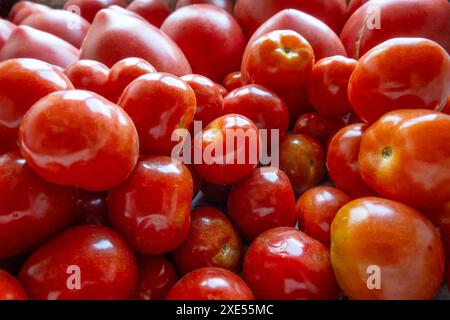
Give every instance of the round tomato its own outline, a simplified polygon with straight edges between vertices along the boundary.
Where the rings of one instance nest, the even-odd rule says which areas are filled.
[[[0,300],[26,300],[27,298],[26,294],[22,286],[18,280],[8,273],[0,269]]]

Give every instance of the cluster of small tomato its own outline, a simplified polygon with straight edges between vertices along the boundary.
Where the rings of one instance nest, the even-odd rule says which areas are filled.
[[[321,1],[248,0],[228,1],[180,1],[174,13],[160,0],[134,0],[129,6],[122,0],[68,0],[64,11],[27,1],[16,3],[8,20],[0,20],[0,241],[0,267],[11,272],[0,271],[0,299],[337,299],[343,294],[353,299],[432,299],[445,280],[446,257],[450,257],[450,57],[450,4],[445,0],[391,0],[351,1],[348,9],[345,0]],[[232,163],[223,162],[184,164],[170,156],[176,142],[171,138],[175,129],[193,130],[194,119],[208,125],[200,133],[202,151],[226,147],[226,129],[252,131],[277,129],[280,133],[279,166],[258,166],[258,162]],[[246,143],[232,151],[248,154],[253,144]],[[257,140],[257,161],[262,142]]]

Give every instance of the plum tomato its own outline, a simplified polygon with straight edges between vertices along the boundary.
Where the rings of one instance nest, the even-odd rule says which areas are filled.
[[[236,71],[228,74],[224,79],[222,83],[222,84],[227,91],[230,92],[243,86],[242,79],[242,75],[240,71]]]
[[[450,94],[450,59],[446,51],[436,43],[430,40],[419,38],[397,38],[386,41],[371,50],[360,59],[349,81],[348,96],[353,109],[362,120],[372,123],[388,112],[399,109],[431,109],[439,111],[444,107]]]
[[[274,167],[264,167],[256,169],[248,176],[234,185],[228,197],[228,208],[229,216],[245,239],[250,242],[262,233],[270,229],[281,226],[294,227],[297,221],[295,209],[295,196],[288,177],[280,170]]]
[[[340,208],[352,200],[347,194],[336,188],[328,186],[318,186],[307,191],[300,197],[297,203],[296,209],[299,221],[299,226],[306,234],[322,243],[328,247],[330,246],[330,230],[332,222]]]
[[[243,256],[243,248],[241,239],[239,234],[228,218],[220,211],[211,207],[202,207],[191,212],[191,226],[188,235],[182,244],[176,249],[171,254],[172,259],[180,275],[184,275],[192,271],[205,267],[214,267],[226,269],[235,272],[239,272],[241,260]]]
[[[186,275],[172,288],[167,297],[168,300],[254,300],[254,297],[251,291],[245,282],[237,275],[229,270],[211,267],[198,269]]]
[[[92,22],[97,13],[101,10],[109,7],[115,5],[122,7],[126,7],[127,3],[123,0],[67,0],[64,5],[64,9],[69,11],[73,8],[77,8],[79,10],[79,14],[85,19],[90,22]]]
[[[26,300],[27,296],[22,286],[18,280],[14,277],[5,271],[0,270],[0,301],[9,300]]]
[[[141,157],[131,176],[120,186],[110,191],[108,196],[109,218],[114,229],[122,233],[134,249],[143,254],[162,254],[173,250],[181,244],[188,234],[190,223],[190,208],[193,192],[193,184],[190,172],[181,162],[172,158],[163,156]]]
[[[296,122],[294,127],[293,134],[301,134],[308,135],[315,138],[321,142],[323,146],[326,146],[330,140],[334,135],[336,133],[345,126],[344,119],[339,117],[333,117],[325,116],[320,113],[315,112],[313,113],[306,113],[299,117]]]
[[[176,76],[164,73],[151,73],[142,76],[131,83],[125,90],[119,100],[118,104],[126,111],[133,121],[139,134],[140,148],[140,153],[147,155],[170,155],[173,147],[177,144],[177,141],[172,141],[172,135],[175,129],[188,129],[193,121],[196,110],[196,97],[194,92],[190,86],[184,81]]]
[[[79,60],[65,69],[64,74],[69,78],[73,85],[77,89],[84,90],[88,90],[96,93],[102,96],[106,97],[107,91],[107,82],[110,69],[103,64],[99,62],[91,60]]]
[[[269,300],[307,300],[338,299],[340,291],[336,281],[330,261],[329,250],[323,244],[300,231],[289,227],[279,227],[265,232],[255,239],[251,245],[244,260],[244,278],[255,295],[256,299]]]
[[[108,212],[107,197],[107,193],[103,192],[91,192],[81,189],[78,190],[77,201],[76,224],[81,225],[93,225],[108,226]]]
[[[139,15],[156,27],[160,27],[164,21],[170,14],[170,9],[168,5],[164,1],[158,0],[133,0],[126,9]]]
[[[91,191],[105,191],[117,186],[129,176],[137,162],[139,149],[138,135],[135,126],[123,109],[94,93],[89,91],[77,90],[67,90],[56,92],[48,95],[33,105],[23,118],[19,133],[19,142],[22,153],[27,162],[40,176],[49,181],[57,184],[75,186]]]
[[[10,21],[17,25],[19,24],[29,16],[34,13],[41,12],[50,11],[51,9],[49,6],[39,3],[32,1],[18,1],[12,8],[10,12],[9,17]]]
[[[139,273],[137,287],[132,298],[138,300],[161,300],[165,299],[168,293],[176,283],[178,278],[175,270],[171,262],[163,255],[157,256],[138,256],[138,263]]]
[[[182,7],[194,4],[211,4],[221,8],[227,11],[230,15],[234,15],[234,5],[233,0],[178,0],[176,8],[178,9]]]
[[[385,115],[367,130],[362,137],[359,160],[360,173],[364,181],[381,196],[407,204],[416,208],[432,208],[450,200],[450,115],[428,110],[411,109],[395,110]]]
[[[349,79],[357,64],[357,61],[343,56],[333,56],[320,60],[314,65],[307,84],[308,94],[308,98],[315,109],[324,115],[329,116],[342,116],[351,112],[352,110],[347,94]]]
[[[337,214],[332,224],[331,231],[331,260],[338,282],[345,293],[352,299],[385,299],[390,300],[433,299],[444,279],[444,272],[445,260],[443,247],[438,233],[431,222],[424,217],[421,213],[401,203],[381,198],[369,197],[354,200],[342,207]]]
[[[98,226],[80,226],[68,230],[45,244],[34,252],[25,263],[20,273],[19,278],[30,298],[36,300],[101,300],[110,299],[114,300],[127,299],[133,294],[136,285],[138,274],[136,259],[132,251],[122,237],[110,229]]]
[[[310,188],[319,184],[325,174],[325,152],[323,147],[317,139],[306,135],[298,134],[291,135],[288,135],[282,142],[280,148],[280,168],[288,177],[296,194],[300,195]]]

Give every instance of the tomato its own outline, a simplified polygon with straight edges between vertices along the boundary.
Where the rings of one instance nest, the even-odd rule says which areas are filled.
[[[142,300],[164,300],[168,293],[177,282],[177,275],[175,270],[170,261],[165,256],[159,255],[161,256],[144,256],[138,257],[139,274],[137,287],[133,296],[133,299]]]
[[[202,4],[196,4],[178,9],[167,18],[161,27],[161,30],[171,37],[179,46],[186,56],[191,66],[194,73],[203,75],[216,82],[221,82],[227,74],[238,69],[240,65],[241,59],[245,46],[245,39],[240,27],[233,17],[222,9],[212,5]]]
[[[326,146],[332,136],[346,125],[343,119],[338,117],[332,117],[324,116],[323,114],[315,112],[316,113],[306,113],[299,117],[296,122],[293,130],[294,134],[301,134],[308,135],[315,138],[321,142],[323,146]]]
[[[15,24],[19,24],[29,16],[34,13],[50,11],[52,9],[48,6],[43,4],[37,3],[30,1],[18,1],[12,8],[9,15],[9,19]]]
[[[221,8],[227,11],[230,15],[234,15],[234,4],[232,0],[178,0],[176,8],[178,9],[182,7],[194,4],[211,4]]]
[[[301,196],[297,203],[296,209],[299,221],[299,224],[306,234],[322,243],[328,247],[330,246],[330,230],[332,222],[336,215],[339,209],[347,203],[351,201],[350,197],[339,189],[328,186],[320,186],[308,190]]]
[[[338,188],[355,198],[375,195],[374,191],[370,189],[361,177],[358,163],[362,136],[369,126],[365,124],[353,124],[342,129],[333,137],[328,146],[327,159],[327,166],[329,175],[331,179]]]
[[[192,123],[196,109],[196,100],[195,93],[186,82],[175,76],[164,73],[151,73],[140,77],[131,83],[125,90],[119,100],[118,104],[126,111],[133,121],[139,134],[140,148],[141,154],[154,155],[170,155],[173,147],[176,145],[177,141],[171,141],[173,131],[177,129],[187,129]]]
[[[447,103],[441,111],[442,112],[450,115],[450,95],[447,102]]]
[[[32,58],[44,61],[57,66],[64,68],[78,60],[79,56],[79,50],[67,42],[49,33],[45,32],[26,26],[18,26],[13,31],[0,52],[0,61],[16,58]]]
[[[90,22],[92,22],[97,13],[101,10],[109,7],[113,5],[121,6],[126,8],[127,4],[124,0],[66,0],[64,7],[65,10],[69,10],[76,7],[76,10],[79,10],[79,14],[85,19]]]
[[[192,211],[191,216],[191,227],[187,237],[181,245],[170,254],[177,269],[182,276],[192,271],[205,267],[214,267],[226,269],[235,272],[240,272],[240,267],[241,259],[243,255],[243,248],[241,239],[237,231],[225,215],[220,211],[211,207],[204,207]]]
[[[160,0],[133,0],[126,9],[137,14],[141,16],[150,23],[155,26],[159,28],[167,17],[168,17],[170,13],[170,9],[166,3]]]
[[[350,0],[348,6],[348,17],[351,17],[352,14],[367,2],[370,0]]]
[[[56,68],[44,62],[32,59],[13,59],[0,63],[0,101],[4,101],[0,110],[0,154],[10,150],[17,149],[17,139],[18,129],[23,116],[34,103],[48,94],[56,91],[74,88],[68,78],[60,71]]]
[[[91,91],[103,96],[106,96],[107,92],[107,82],[110,69],[103,64],[99,62],[91,60],[79,60],[65,69],[64,74],[69,78],[73,85],[76,89],[87,90]]]
[[[15,27],[15,25],[7,20],[3,19],[0,18],[0,50],[1,50],[5,42],[7,41]]]
[[[450,58],[444,49],[430,40],[417,38],[397,38],[385,42],[372,49],[360,59],[349,81],[348,94],[351,105],[360,118],[367,122],[373,123],[383,115],[390,111],[408,108],[441,110],[446,103],[450,94]]]
[[[162,254],[173,250],[181,244],[188,234],[190,223],[190,206],[193,193],[193,184],[190,172],[182,163],[169,157],[142,157],[131,176],[120,186],[110,191],[108,196],[109,216],[111,224],[115,229],[122,233],[135,250],[144,254]]]
[[[367,130],[362,137],[359,161],[360,173],[365,182],[381,196],[419,208],[431,208],[450,200],[450,116],[445,114],[427,110],[405,109],[391,112],[384,116]]]
[[[228,94],[228,90],[222,85],[218,83],[216,83],[216,85],[218,88],[223,98]]]
[[[389,39],[400,37],[406,37],[411,38],[418,37],[430,39],[440,44],[448,52],[450,52],[450,37],[448,37],[450,30],[450,4],[445,0],[372,0],[363,6],[349,18],[344,27],[340,37],[349,55],[354,58],[358,59],[375,46]]]
[[[137,131],[130,118],[121,108],[98,95],[89,91],[75,90],[54,92],[42,99],[31,108],[24,117],[21,124],[19,135],[19,142],[22,153],[30,166],[41,176],[51,182],[63,185],[76,186],[91,191],[103,191],[111,189],[122,182],[129,176],[137,162],[139,147]]]
[[[450,201],[440,205],[432,209],[422,210],[422,213],[433,222],[434,225],[438,227],[446,254],[447,260],[450,260]]]
[[[81,48],[80,59],[91,59],[101,62],[110,67],[121,60],[130,57],[137,57],[146,60],[160,72],[168,72],[177,75],[183,75],[193,73],[184,55],[177,45],[168,37],[157,28],[142,20],[126,15],[122,14],[110,9],[105,9],[98,13],[89,31]]]
[[[329,116],[341,116],[351,112],[352,110],[347,94],[349,79],[357,64],[356,60],[347,58],[342,56],[332,56],[318,61],[313,67],[311,74],[308,80],[308,96],[310,101],[314,108],[324,115]]]
[[[228,92],[230,92],[243,86],[242,80],[242,76],[241,72],[237,71],[239,72],[233,72],[228,74],[224,79],[222,83],[225,88]]]
[[[230,217],[245,239],[250,242],[262,233],[273,228],[283,226],[291,227],[295,226],[297,219],[295,208],[295,196],[288,177],[280,170],[274,167],[264,167],[256,169],[244,179],[234,185],[228,197],[228,210]]]
[[[296,9],[311,15],[325,23],[338,34],[346,21],[346,4],[345,0],[309,0],[305,1],[297,0],[237,0],[235,10],[235,14],[236,18],[243,28],[248,38],[256,31],[258,27],[278,12],[284,9]]]
[[[44,299],[51,300],[79,300],[128,299],[133,293],[137,279],[137,269],[136,260],[133,253],[124,240],[117,234],[108,228],[97,226],[81,226],[68,230],[42,246],[31,255],[22,268],[19,278],[30,298],[40,300]]]
[[[249,82],[262,85],[278,94],[288,104],[290,120],[293,121],[310,106],[307,102],[306,87],[307,80],[311,72],[314,62],[314,53],[312,47],[304,38],[294,31],[284,30],[278,30],[263,35],[248,46],[242,62],[242,74]]]
[[[215,268],[209,267],[196,270],[188,274],[184,277],[172,288],[167,297],[168,300],[253,300],[254,298],[252,293],[245,282],[238,276],[232,272],[225,269]]]
[[[76,212],[77,219],[76,223],[79,225],[93,225],[108,226],[108,216],[107,193],[103,192],[91,192],[79,189],[77,199],[77,214]]]
[[[265,232],[255,239],[248,251],[244,261],[244,278],[254,293],[257,299],[268,300],[280,300],[335,299],[339,298],[339,288],[336,282],[331,265],[328,250],[324,245],[298,230],[287,227],[280,227]]]
[[[397,299],[401,300],[418,299],[432,299],[437,292],[444,278],[444,271],[445,261],[443,248],[437,232],[431,222],[426,219],[421,213],[405,205],[394,201],[378,198],[360,198],[349,203],[340,209],[332,224],[331,233],[331,259],[334,271],[341,287],[351,299]]]
[[[317,186],[324,176],[325,172],[325,154],[324,149],[318,140],[312,137],[300,134],[296,134],[292,135],[288,135],[281,144],[280,149],[280,169],[285,172],[289,179],[296,194],[301,194],[312,187]]]
[[[5,300],[26,300],[27,298],[26,294],[22,286],[18,280],[8,273],[0,269],[0,301]]]
[[[247,176],[259,163],[260,155],[260,141],[259,132],[256,126],[252,121],[245,117],[237,114],[228,114],[217,119],[210,123],[194,140],[194,168],[202,178],[214,184],[219,184],[226,185],[235,183]]]
[[[232,185],[214,184],[209,182],[203,179],[201,187],[201,190],[205,197],[207,201],[208,202],[217,206],[225,206],[228,198],[229,193],[231,190]]]

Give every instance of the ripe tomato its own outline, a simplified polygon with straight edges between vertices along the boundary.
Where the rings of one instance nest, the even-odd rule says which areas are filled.
[[[15,27],[15,25],[7,20],[3,19],[0,18],[0,50],[1,50],[4,44],[8,39],[10,36],[12,32]]]
[[[237,71],[239,72],[233,72],[227,75],[224,79],[222,83],[225,88],[228,92],[230,92],[243,86],[242,80],[242,76],[241,72]]]
[[[444,278],[445,257],[439,235],[430,221],[417,211],[405,205],[394,201],[378,198],[360,198],[349,203],[340,209],[332,224],[331,233],[331,259],[334,271],[341,288],[352,299],[432,299],[439,288]]]
[[[18,280],[8,273],[0,269],[0,301],[5,300],[26,300],[27,298],[26,294],[22,286]]]
[[[352,14],[367,2],[370,0],[350,0],[348,6],[348,17],[351,17]]]
[[[422,211],[426,216],[428,218],[432,221],[434,225],[438,227],[446,254],[447,260],[450,260],[450,201],[431,209],[423,210]]]
[[[170,9],[166,3],[160,0],[133,0],[126,9],[137,14],[141,16],[150,23],[156,27],[160,27],[164,21],[170,14]]]
[[[98,94],[106,97],[107,93],[107,84],[108,76],[110,69],[103,64],[99,62],[91,60],[79,60],[65,69],[64,74],[69,78],[73,85],[76,89],[87,90],[94,92]]]
[[[178,9],[182,7],[194,4],[211,4],[221,8],[227,11],[230,15],[234,15],[234,4],[232,0],[178,0],[176,8]]]
[[[12,8],[9,15],[9,19],[15,24],[17,25],[19,24],[25,19],[32,14],[38,12],[44,12],[49,11],[52,9],[48,6],[43,4],[37,3],[30,1],[18,1]]]
[[[97,13],[101,10],[109,7],[113,5],[121,6],[126,8],[127,4],[124,0],[66,0],[64,7],[65,10],[69,10],[72,8],[76,8],[79,10],[79,14],[85,19],[90,22],[92,22]]]
[[[321,142],[323,146],[326,146],[332,136],[346,125],[343,118],[336,117],[332,117],[324,116],[323,114],[315,112],[316,113],[306,113],[299,117],[296,122],[293,130],[294,134],[301,134],[308,135],[315,138]]]

